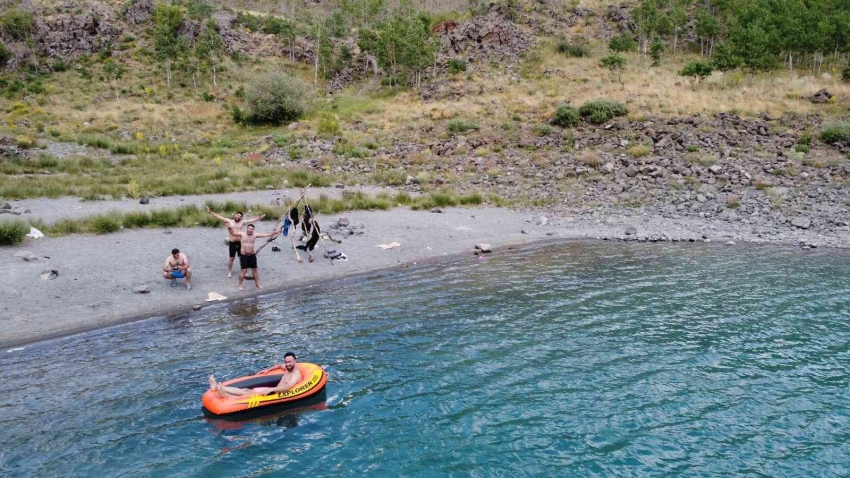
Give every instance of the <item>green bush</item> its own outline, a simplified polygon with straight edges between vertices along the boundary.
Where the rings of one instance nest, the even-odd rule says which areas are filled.
[[[804,153],[808,153],[810,150],[810,146],[803,144],[799,144],[794,147],[794,150],[797,152]]]
[[[468,66],[466,61],[462,59],[452,58],[447,61],[446,65],[448,70],[450,74],[456,74],[461,73],[467,70],[467,66]]]
[[[563,128],[572,127],[578,125],[580,118],[578,110],[571,106],[564,105],[557,108],[556,112],[551,122],[552,124]]]
[[[463,119],[453,119],[448,122],[447,129],[448,132],[453,134],[464,133],[470,131],[476,131],[480,129],[480,126],[476,123],[469,120]]]
[[[637,43],[630,35],[624,34],[613,36],[609,43],[609,48],[611,51],[620,53],[625,52],[632,51],[637,49]]]
[[[276,73],[268,73],[257,77],[246,86],[245,93],[245,110],[244,121],[248,123],[259,124],[278,124],[290,122],[299,118],[308,106],[312,95],[312,89],[305,83],[297,78]]]
[[[571,42],[565,41],[560,41],[556,46],[556,51],[559,53],[569,57],[584,57],[588,55],[588,50],[586,46],[583,42],[575,41]]]
[[[25,236],[29,231],[29,227],[24,222],[15,220],[17,221],[0,221],[0,246],[9,246],[16,245],[22,242]]]
[[[0,67],[5,66],[9,59],[11,59],[12,55],[11,53],[1,41],[0,43]]]
[[[628,114],[628,109],[621,103],[613,101],[600,99],[587,102],[579,108],[579,114],[592,123],[597,124],[601,124],[610,120],[610,119]]]
[[[691,84],[692,88],[695,88],[696,84],[701,83],[706,78],[712,74],[714,68],[712,62],[700,61],[691,61],[684,66],[678,73],[678,75],[686,77]]]
[[[122,223],[122,219],[119,213],[109,213],[96,216],[89,220],[89,227],[87,228],[98,234],[103,234],[114,233],[121,229]]]
[[[825,127],[821,132],[820,139],[829,144],[840,142],[847,144],[850,144],[850,120],[842,120]]]
[[[31,14],[19,8],[15,8],[5,11],[0,18],[0,31],[7,37],[18,40],[25,40],[31,32],[34,22]]]
[[[542,137],[551,135],[555,131],[550,125],[546,124],[538,124],[533,128],[533,132],[538,136]]]
[[[842,69],[841,78],[844,82],[846,82],[850,83],[850,63],[849,63]]]
[[[338,119],[334,115],[328,114],[324,114],[320,116],[318,123],[317,131],[320,136],[327,137],[335,137],[341,135],[341,128]]]

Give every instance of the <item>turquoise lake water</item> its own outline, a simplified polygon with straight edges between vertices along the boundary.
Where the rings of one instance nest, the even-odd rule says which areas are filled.
[[[177,318],[157,318],[0,353],[0,476],[410,476],[850,476],[850,253],[766,247],[713,247],[698,245],[571,243],[546,248],[426,266],[335,282]],[[325,402],[245,422],[207,420],[201,414],[200,399],[212,371],[222,380],[248,374],[281,360],[292,349],[301,360],[323,364],[330,375]]]

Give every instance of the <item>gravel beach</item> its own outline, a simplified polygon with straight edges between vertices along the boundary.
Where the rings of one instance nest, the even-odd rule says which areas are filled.
[[[476,243],[491,244],[496,255],[509,246],[564,239],[598,239],[658,242],[673,241],[731,243],[767,243],[809,247],[850,245],[850,235],[825,237],[805,230],[765,231],[728,222],[634,214],[547,213],[487,207],[444,209],[442,213],[397,208],[387,211],[356,211],[318,218],[323,230],[334,232],[330,226],[344,216],[356,229],[339,244],[331,243],[328,247],[345,253],[349,261],[332,263],[322,257],[322,248],[318,246],[314,263],[297,263],[286,236],[272,243],[283,250],[274,253],[270,244],[258,255],[262,291],[246,280],[244,293],[237,290],[237,278],[226,279],[227,248],[224,228],[147,229],[126,231],[105,235],[75,235],[26,241],[19,246],[3,248],[0,254],[0,292],[5,302],[0,315],[0,349],[156,315],[174,315],[192,311],[193,307],[213,304],[204,300],[209,292],[218,292],[232,301],[299,287],[316,281],[334,279],[388,268],[409,267],[421,262],[461,253],[473,255]],[[32,208],[30,215],[50,222],[63,217],[79,217],[109,210],[131,210],[139,207],[127,201],[84,202],[68,198],[22,201],[14,206]],[[162,263],[174,246],[188,255],[194,272],[193,290],[171,287],[160,275]],[[213,199],[268,203],[271,191],[205,197],[157,199],[150,207],[165,207]],[[273,220],[258,224],[259,233],[272,230]],[[376,246],[394,242],[401,246],[385,250]],[[53,280],[42,273],[52,270],[59,272]],[[133,292],[138,287],[150,289],[146,294]],[[21,259],[29,251],[36,260]]]

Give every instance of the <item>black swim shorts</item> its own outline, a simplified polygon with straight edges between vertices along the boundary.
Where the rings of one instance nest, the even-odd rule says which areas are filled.
[[[241,242],[235,242],[231,241],[230,243],[229,241],[229,257],[232,258],[236,257],[238,255],[241,248]]]
[[[239,256],[240,260],[240,265],[241,269],[252,269],[257,268],[257,261],[256,254],[246,255],[241,255]]]

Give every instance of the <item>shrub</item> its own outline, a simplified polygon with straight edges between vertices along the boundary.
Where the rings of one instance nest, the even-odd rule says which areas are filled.
[[[121,229],[122,223],[120,215],[116,213],[111,213],[109,214],[104,214],[96,216],[90,219],[90,229],[94,232],[100,234],[104,234],[116,232]]]
[[[341,130],[338,119],[334,115],[328,114],[324,114],[320,116],[318,123],[317,131],[320,136],[331,137],[339,136],[341,134]]]
[[[24,222],[15,220],[17,221],[0,221],[0,246],[9,246],[16,245],[22,242],[29,231],[29,227]]]
[[[544,124],[538,124],[533,128],[533,132],[538,136],[547,136],[551,135],[554,131],[550,125]]]
[[[810,146],[803,144],[799,144],[794,147],[794,150],[797,152],[804,153],[808,153],[810,150]]]
[[[465,60],[454,58],[447,60],[446,66],[450,74],[456,74],[461,73],[467,70],[467,63]]]
[[[585,44],[582,42],[575,40],[571,43],[567,41],[560,41],[556,46],[556,51],[559,53],[569,57],[584,57],[588,55],[588,50]]]
[[[850,144],[850,120],[842,120],[825,127],[821,132],[820,137],[823,142],[830,144],[840,142],[847,144]]]
[[[579,110],[579,114],[592,123],[597,124],[601,124],[610,120],[610,119],[628,114],[628,109],[621,103],[608,100],[593,100],[582,105]]]
[[[211,102],[215,100],[215,97],[209,93],[207,92],[203,92],[202,95],[202,99],[207,102]]]
[[[0,66],[5,66],[5,65],[12,56],[11,52],[10,52],[2,42],[0,42]]]
[[[22,40],[26,39],[29,35],[34,24],[32,16],[27,12],[18,8],[14,8],[6,11],[0,17],[0,31],[6,36],[13,39]]]
[[[580,118],[578,110],[571,106],[564,105],[558,107],[551,122],[554,125],[564,128],[573,127],[579,124]]]
[[[691,84],[691,85],[695,90],[696,84],[703,82],[702,81],[706,78],[711,75],[713,71],[713,67],[712,63],[703,61],[693,61],[686,64],[678,73],[678,75],[686,77]]]
[[[624,34],[613,36],[609,43],[609,48],[611,51],[620,53],[625,52],[632,51],[637,49],[637,43],[630,35]]]
[[[649,146],[642,144],[638,144],[631,147],[627,150],[630,155],[636,158],[640,157],[645,156],[651,152],[651,148]]]
[[[476,131],[480,129],[480,126],[476,123],[468,120],[462,119],[453,119],[448,122],[447,131],[453,134],[464,133],[470,131]]]
[[[29,149],[35,147],[35,140],[29,137],[24,135],[16,136],[16,142],[17,146],[23,149]]]
[[[850,83],[850,63],[849,63],[842,69],[841,78],[844,82],[846,82]]]
[[[811,144],[812,138],[810,133],[806,132],[799,137],[798,144],[803,145],[810,146]]]
[[[293,121],[299,118],[307,107],[312,96],[312,90],[307,84],[297,78],[276,73],[270,73],[259,76],[247,85],[245,92],[245,103],[246,111],[243,120],[249,123],[260,124],[264,123],[279,124]]]
[[[604,68],[606,68],[612,72],[612,74],[617,75],[619,81],[620,79],[620,73],[624,68],[626,64],[626,60],[621,56],[617,52],[607,56],[600,59],[599,65]]]

